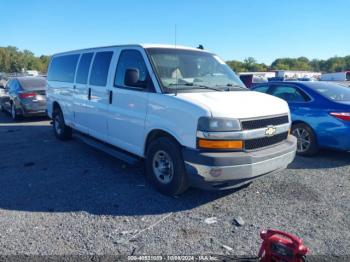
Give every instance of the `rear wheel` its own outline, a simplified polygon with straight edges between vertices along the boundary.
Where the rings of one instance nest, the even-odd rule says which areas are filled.
[[[187,190],[188,186],[188,182],[183,159],[181,149],[177,142],[170,138],[162,137],[150,143],[146,155],[146,168],[147,174],[150,180],[157,190],[166,195],[174,196],[182,193]]]
[[[65,123],[63,114],[60,108],[56,108],[53,113],[52,120],[53,118],[53,127],[54,133],[57,138],[61,140],[67,140],[71,138],[72,136],[72,129],[68,126]]]
[[[318,146],[317,142],[316,137],[312,129],[307,125],[303,123],[299,123],[292,126],[292,133],[297,139],[297,154],[304,156],[311,156],[315,155],[318,151]]]

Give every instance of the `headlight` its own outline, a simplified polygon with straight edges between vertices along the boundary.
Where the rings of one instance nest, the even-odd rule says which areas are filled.
[[[223,118],[202,117],[200,117],[198,123],[198,129],[199,131],[210,132],[221,132],[234,131],[241,130],[240,123],[237,119]]]

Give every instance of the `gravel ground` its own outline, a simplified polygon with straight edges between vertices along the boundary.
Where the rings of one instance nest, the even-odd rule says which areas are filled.
[[[324,151],[314,158],[297,158],[288,169],[278,174],[263,177],[244,189],[219,192],[210,192],[192,189],[177,198],[166,197],[156,192],[145,180],[141,166],[129,166],[77,141],[62,142],[55,140],[48,119],[28,119],[14,124],[5,114],[0,115],[0,254],[78,255],[85,254],[145,254],[149,255],[164,254],[211,254],[256,256],[261,243],[259,233],[262,229],[275,228],[289,232],[302,238],[313,254],[338,256],[349,255],[350,245],[350,153]],[[232,221],[240,216],[244,221],[244,226],[238,226]]]

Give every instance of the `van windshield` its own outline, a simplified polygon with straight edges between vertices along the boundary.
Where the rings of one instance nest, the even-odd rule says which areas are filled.
[[[195,92],[201,89],[217,91],[242,90],[248,90],[244,85],[236,74],[217,56],[207,52],[191,50],[164,48],[149,48],[147,50],[157,75],[165,92],[186,91]]]

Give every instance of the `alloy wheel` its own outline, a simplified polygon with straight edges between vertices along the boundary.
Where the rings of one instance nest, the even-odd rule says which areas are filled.
[[[311,136],[309,132],[306,129],[302,128],[295,128],[292,133],[297,139],[297,152],[300,153],[306,152],[310,148],[311,142]]]

